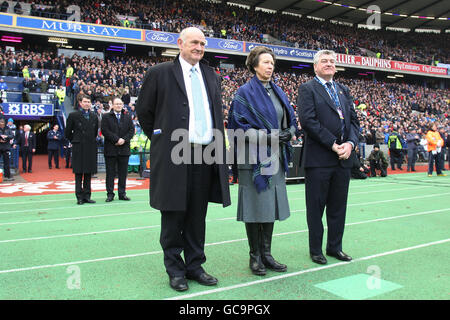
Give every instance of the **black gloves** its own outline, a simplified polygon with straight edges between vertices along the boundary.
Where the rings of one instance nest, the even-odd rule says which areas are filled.
[[[282,130],[279,134],[279,138],[280,142],[284,143],[285,142],[289,142],[291,140],[292,136],[292,134],[289,128]]]

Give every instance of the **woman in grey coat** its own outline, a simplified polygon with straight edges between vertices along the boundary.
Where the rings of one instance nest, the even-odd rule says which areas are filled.
[[[287,271],[287,266],[278,262],[272,257],[271,248],[273,229],[275,220],[286,220],[290,215],[285,180],[285,172],[287,171],[291,153],[291,147],[289,143],[296,130],[296,117],[287,97],[281,89],[270,80],[274,71],[275,56],[271,50],[265,47],[256,47],[250,52],[246,62],[247,67],[255,76],[237,91],[230,109],[228,128],[235,130],[228,135],[238,137],[238,129],[242,129],[245,134],[245,139],[235,139],[238,165],[239,194],[238,199],[237,220],[245,223],[250,251],[250,269],[254,275],[266,275],[266,268],[280,272]],[[262,141],[267,148],[267,157],[262,159],[261,146]]]

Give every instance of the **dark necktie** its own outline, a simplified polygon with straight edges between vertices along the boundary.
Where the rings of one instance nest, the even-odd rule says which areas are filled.
[[[345,130],[345,123],[343,111],[340,104],[339,98],[336,91],[334,89],[331,82],[326,82],[326,85],[330,94],[334,102],[334,104],[339,114],[341,122],[341,126],[342,134],[341,138],[342,140]]]
[[[116,113],[116,117],[119,123],[120,123],[120,114],[118,113]]]

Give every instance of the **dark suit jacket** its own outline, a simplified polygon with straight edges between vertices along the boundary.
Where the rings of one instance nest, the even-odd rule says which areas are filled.
[[[305,163],[305,168],[312,167],[330,167],[338,165],[347,168],[351,168],[352,164],[351,158],[344,160],[340,160],[335,152],[331,150],[334,142],[339,144],[344,142],[351,141],[356,147],[358,144],[359,124],[356,113],[353,106],[353,101],[348,88],[338,83],[336,83],[339,98],[344,115],[345,123],[345,130],[342,141],[340,141],[342,132],[340,116],[333,101],[324,87],[313,79],[299,86],[297,103],[299,118],[301,126],[305,133],[305,145],[304,149]]]
[[[96,139],[98,132],[98,120],[97,115],[93,112],[89,112],[89,121],[84,117],[81,111],[75,111],[70,113],[66,122],[65,136],[72,144],[72,167],[74,173],[97,173],[97,146]]]
[[[189,106],[181,66],[178,58],[171,62],[161,63],[149,69],[144,79],[136,105],[136,110],[140,124],[145,134],[151,139],[150,160],[151,171],[150,176],[150,205],[154,208],[164,211],[186,211],[187,202],[187,164],[174,164],[171,158],[171,151],[180,141],[171,141],[171,136],[173,131],[180,128],[188,130],[189,126]],[[224,129],[222,109],[221,90],[220,80],[214,70],[201,61],[200,66],[207,91],[213,120],[213,128],[219,129],[223,136]],[[223,204],[223,206],[228,206],[230,201],[227,166],[223,164],[215,164],[211,193],[209,201]],[[221,147],[225,156],[225,143]],[[159,133],[153,131],[161,129]]]
[[[111,112],[103,114],[101,122],[101,131],[104,138],[104,155],[113,157],[116,156],[130,156],[130,141],[134,135],[135,131],[134,125],[131,118],[129,114],[125,114],[123,110],[122,110],[120,118],[120,124],[113,110]],[[120,138],[126,140],[124,144],[120,146],[115,145],[119,139]]]
[[[33,132],[29,131],[28,144],[29,148],[32,149],[36,149],[36,136]],[[19,144],[21,149],[23,149],[25,146],[25,132],[23,132],[19,134],[18,139],[18,146]]]
[[[55,134],[54,130],[49,130],[47,134],[47,138],[48,142],[47,150],[59,150],[61,143],[62,138],[63,138],[61,133],[58,130]],[[56,135],[57,139],[54,138]]]

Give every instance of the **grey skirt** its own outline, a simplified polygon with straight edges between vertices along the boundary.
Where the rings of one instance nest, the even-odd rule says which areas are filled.
[[[248,223],[270,223],[279,220],[281,221],[286,219],[290,216],[290,212],[287,194],[284,170],[280,164],[277,174],[272,176],[272,182],[269,188],[258,194],[253,182],[253,170],[249,169],[238,169],[238,175],[239,187],[238,194],[237,221],[242,221]]]

